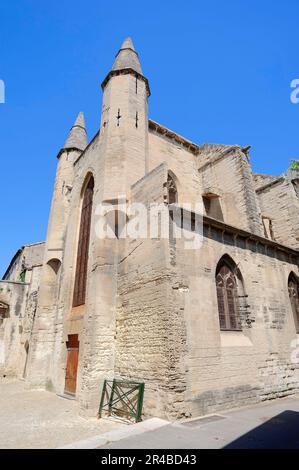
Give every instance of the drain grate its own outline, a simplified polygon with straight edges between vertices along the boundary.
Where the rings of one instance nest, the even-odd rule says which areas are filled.
[[[182,423],[180,423],[184,426],[189,427],[196,427],[205,424],[221,420],[226,419],[226,417],[225,416],[217,415],[213,415],[205,417],[196,419],[194,419],[194,420]]]

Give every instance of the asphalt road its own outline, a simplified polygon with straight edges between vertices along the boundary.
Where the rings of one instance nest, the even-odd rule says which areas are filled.
[[[217,449],[221,448],[234,449],[299,449],[299,397],[275,400],[271,402],[260,404],[249,408],[218,414],[208,419],[194,420],[188,423],[181,423],[169,424],[154,430],[102,446],[101,449]]]

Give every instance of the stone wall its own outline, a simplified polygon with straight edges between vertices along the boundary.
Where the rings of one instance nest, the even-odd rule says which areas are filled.
[[[219,228],[206,224],[204,233],[205,237],[202,248],[196,252],[185,250],[179,240],[177,245],[176,268],[177,277],[184,288],[181,293],[181,301],[184,306],[183,314],[187,332],[186,343],[187,352],[180,357],[185,366],[187,383],[180,413],[181,416],[190,413],[194,416],[208,413],[296,393],[299,385],[299,366],[291,361],[291,356],[297,338],[294,320],[288,294],[288,279],[290,272],[299,273],[297,253],[291,255],[272,246],[266,246],[260,241],[254,241]],[[244,287],[247,297],[242,300],[242,332],[220,331],[215,280],[216,266],[223,255],[229,255],[237,265],[243,277]],[[184,336],[176,334],[177,342],[183,341]]]
[[[202,184],[203,193],[215,193],[220,196],[220,202],[225,223],[247,230],[258,235],[263,235],[262,221],[258,201],[255,193],[251,168],[248,158],[239,147],[232,147],[221,145],[204,145],[199,149],[198,162],[198,169]]]
[[[78,335],[79,351],[76,397],[83,413],[94,416],[97,412],[103,380],[117,378],[145,381],[144,415],[166,417],[172,419],[207,413],[293,393],[298,389],[298,370],[290,358],[292,341],[297,339],[288,295],[287,282],[291,270],[298,276],[298,253],[264,239],[262,215],[272,219],[276,241],[298,249],[299,216],[298,187],[293,185],[294,174],[279,178],[261,175],[253,177],[247,150],[234,146],[208,144],[199,146],[148,119],[149,82],[139,72],[126,66],[123,70],[113,68],[103,83],[102,119],[99,131],[87,146],[83,115],[79,115],[64,148],[60,151],[46,241],[45,245],[29,246],[18,252],[8,270],[5,281],[0,283],[0,301],[9,304],[8,316],[0,321],[0,340],[3,346],[2,369],[12,374],[25,376],[32,387],[43,387],[58,393],[64,393],[67,357],[67,343],[70,335]],[[168,175],[177,186],[178,206],[189,204],[202,214],[203,196],[217,197],[223,223],[205,216],[204,242],[200,248],[186,249],[185,240],[147,235],[104,240],[98,234],[99,208],[104,203],[110,203],[115,211],[120,210],[118,203],[136,202],[145,204],[148,220],[150,204],[157,203],[166,208]],[[241,303],[243,329],[238,332],[220,332],[215,282],[216,265],[223,255],[230,256],[241,271],[245,285]],[[90,176],[95,179],[88,259],[86,300],[84,305],[73,307],[73,298],[83,193]],[[129,45],[119,53],[136,63],[137,56]],[[20,282],[20,274],[26,272],[25,284]]]
[[[11,376],[18,376],[20,373],[20,340],[22,331],[23,317],[25,313],[26,303],[26,298],[28,294],[28,285],[19,283],[15,283],[7,281],[0,281],[0,297],[2,301],[9,305],[9,309],[4,319],[0,319],[0,338],[2,354],[0,360],[0,370],[2,375]]]
[[[195,204],[201,202],[202,189],[201,182],[197,169],[197,162],[195,154],[188,150],[178,143],[176,143],[165,136],[162,136],[151,130],[149,133],[149,167],[150,171],[163,163],[165,163],[170,171],[175,175],[178,192],[178,201],[180,204],[187,203]]]
[[[118,269],[118,294],[116,328],[116,342],[115,375],[119,378],[138,381],[145,381],[146,385],[144,413],[159,416],[164,415],[168,400],[167,396],[170,392],[168,386],[169,360],[169,354],[166,331],[169,331],[169,307],[167,302],[168,294],[169,271],[167,267],[167,241],[159,239],[142,238],[138,239],[125,240],[125,252],[119,260]],[[167,180],[167,165],[160,165],[132,187],[132,202],[143,202],[147,207],[149,203],[164,204],[164,184]]]
[[[40,280],[42,257],[43,259],[44,243],[39,243],[26,246],[19,250],[17,258],[9,271],[8,279],[0,281],[0,300],[9,306],[8,311],[4,318],[0,319],[0,346],[1,350],[0,359],[0,373],[7,376],[22,377],[26,377],[27,360],[30,348],[32,330],[35,317]],[[26,272],[24,282],[19,281],[21,272]]]
[[[298,389],[299,378],[297,365],[292,362],[291,356],[296,338],[295,324],[288,295],[288,278],[291,271],[298,275],[298,254],[271,243],[259,236],[255,238],[248,232],[232,229],[223,223],[216,229],[211,218],[211,226],[205,222],[203,247],[196,250],[186,250],[183,240],[133,240],[128,245],[128,252],[119,265],[116,333],[115,378],[145,381],[144,416],[161,416],[173,419],[199,415],[296,393]],[[241,301],[243,332],[220,332],[215,281],[215,273],[217,264],[223,255],[229,255],[241,270],[244,283],[244,294]],[[164,164],[156,168],[147,176],[134,185],[132,189],[133,200],[146,202],[163,202],[163,182],[167,178],[168,166]]]
[[[294,172],[290,172],[280,177],[269,177],[266,175],[255,175],[255,186],[263,216],[271,219],[272,223],[274,239],[278,242],[299,250],[299,198],[293,182],[299,179],[299,175]]]

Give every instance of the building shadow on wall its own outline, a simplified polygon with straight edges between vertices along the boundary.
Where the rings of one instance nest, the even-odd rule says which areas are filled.
[[[279,414],[230,443],[223,448],[225,449],[299,449],[299,412],[288,410]]]

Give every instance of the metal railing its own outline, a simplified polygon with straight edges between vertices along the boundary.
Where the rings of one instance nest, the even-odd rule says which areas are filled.
[[[140,383],[115,379],[111,381],[107,380],[104,381],[98,416],[100,419],[105,411],[110,417],[112,415],[128,419],[134,419],[136,423],[142,421],[142,412],[144,392],[144,383]]]

